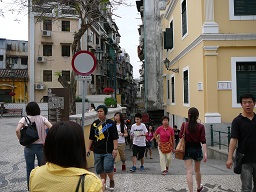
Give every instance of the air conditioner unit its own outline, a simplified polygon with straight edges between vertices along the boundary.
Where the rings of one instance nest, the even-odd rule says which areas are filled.
[[[44,63],[45,62],[45,58],[42,56],[38,56],[37,61],[39,63]]]
[[[88,35],[88,42],[93,42],[93,40],[92,35]]]
[[[39,84],[35,84],[35,89],[38,90],[43,90],[44,89],[44,85],[40,83]]]
[[[42,32],[42,36],[46,37],[50,37],[51,35],[51,31],[43,30]]]

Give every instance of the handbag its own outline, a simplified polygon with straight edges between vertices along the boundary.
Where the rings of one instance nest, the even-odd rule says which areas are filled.
[[[160,142],[159,146],[159,150],[160,149],[162,153],[169,153],[173,150],[172,139],[172,135],[170,135],[170,138],[168,142]]]
[[[76,187],[76,191],[74,192],[79,192],[80,184],[82,188],[82,192],[84,192],[84,182],[85,174],[81,175],[80,175],[78,183]]]
[[[234,165],[234,166],[233,170],[234,168],[234,173],[239,174],[241,174],[242,167],[244,156],[245,158],[245,155],[241,153],[236,150]]]
[[[182,137],[179,142],[176,148],[175,153],[175,158],[181,160],[183,160],[185,155],[185,142],[186,144],[185,138],[186,126],[184,126],[184,131]]]
[[[26,115],[25,120],[27,125],[20,130],[20,141],[19,141],[21,145],[26,146],[34,142],[39,139],[38,132],[36,127],[36,123],[35,122],[31,122],[29,118]]]

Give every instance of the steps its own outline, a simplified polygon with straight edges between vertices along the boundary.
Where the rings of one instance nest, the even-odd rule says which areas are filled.
[[[224,160],[226,161],[228,157],[228,148],[224,146],[221,146],[221,149],[219,149],[219,146],[207,146],[208,158],[219,160]]]

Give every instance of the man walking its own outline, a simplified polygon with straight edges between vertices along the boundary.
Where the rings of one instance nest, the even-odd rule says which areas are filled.
[[[140,171],[144,171],[144,156],[146,144],[146,138],[145,136],[147,135],[148,131],[144,123],[140,122],[142,121],[142,116],[140,113],[136,113],[135,116],[135,124],[132,125],[131,130],[131,135],[133,139],[133,146],[132,151],[133,149],[133,155],[132,159],[133,165],[131,169],[130,168],[130,172],[135,172],[136,170],[136,161],[139,160],[141,161]]]
[[[97,111],[98,119],[93,122],[91,126],[89,138],[89,142],[86,149],[87,155],[89,155],[91,147],[93,146],[94,154],[94,165],[97,174],[100,174],[101,179],[104,179],[106,181],[107,174],[110,180],[109,190],[114,190],[114,163],[117,153],[118,141],[117,143],[118,135],[116,125],[114,121],[106,118],[106,117],[108,110],[106,106],[104,105],[99,105],[96,110]]]
[[[256,127],[256,117],[254,112],[253,112],[255,104],[255,96],[251,94],[245,94],[240,97],[240,103],[242,107],[242,112],[234,119],[232,123],[231,134],[231,138],[230,142],[229,149],[228,159],[226,163],[226,167],[230,169],[232,168],[233,160],[232,161],[234,151],[235,149],[240,153],[244,154],[241,172],[242,190],[240,191],[247,192],[252,191],[252,181],[254,181],[254,187],[253,191],[256,191],[255,184],[256,186]],[[236,147],[238,143],[237,150]]]

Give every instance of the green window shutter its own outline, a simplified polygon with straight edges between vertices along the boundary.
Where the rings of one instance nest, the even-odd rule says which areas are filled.
[[[256,96],[256,62],[250,62],[252,63],[246,62],[238,62],[237,65],[237,103],[241,102],[240,101],[240,96],[247,93],[250,93]]]
[[[113,47],[111,46],[109,46],[109,54],[112,60],[114,60],[115,56],[115,51]]]
[[[234,14],[235,16],[246,15],[256,15],[256,1],[254,0],[234,0]]]
[[[166,31],[164,31],[164,49],[167,49],[166,36]]]
[[[184,86],[183,84],[184,90],[183,89],[184,94],[184,98],[183,102],[186,103],[188,103],[188,71],[184,71],[183,74],[183,79],[184,77],[183,82]]]
[[[174,90],[175,92],[174,87],[174,77],[172,77],[171,80],[171,84],[172,98],[172,103],[176,102],[175,101],[175,96],[174,98],[175,95]]]
[[[167,99],[170,99],[170,81],[168,79],[167,84]]]
[[[169,28],[166,28],[166,31],[164,33],[164,49],[172,49],[173,47],[173,29]]]

